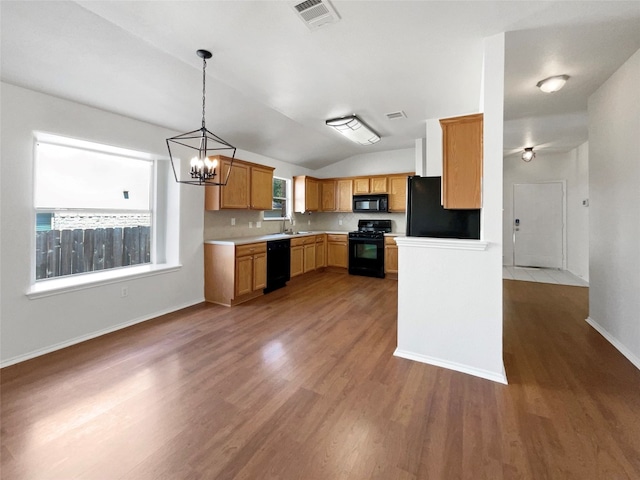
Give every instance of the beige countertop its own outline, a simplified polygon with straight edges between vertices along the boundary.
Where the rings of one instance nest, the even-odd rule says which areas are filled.
[[[348,231],[310,231],[308,232],[299,232],[295,234],[285,234],[277,233],[258,236],[253,236],[232,238],[218,239],[205,240],[204,244],[231,245],[241,245],[253,243],[271,241],[275,240],[322,234],[343,234],[345,235],[349,233]],[[388,233],[384,236],[402,236],[400,233]]]

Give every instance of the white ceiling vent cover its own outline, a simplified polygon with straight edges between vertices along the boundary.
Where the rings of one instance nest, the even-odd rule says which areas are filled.
[[[331,23],[336,23],[340,18],[336,11],[331,5],[328,0],[308,0],[303,2],[295,1],[292,5],[297,14],[304,22],[310,30],[314,30]]]
[[[400,110],[401,111],[392,112],[384,114],[387,116],[388,120],[395,120],[403,118],[407,118],[406,114],[405,112]]]

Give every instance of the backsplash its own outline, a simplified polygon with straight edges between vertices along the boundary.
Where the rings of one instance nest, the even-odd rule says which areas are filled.
[[[405,213],[376,213],[362,214],[346,212],[340,213],[322,212],[324,213],[313,213],[309,215],[303,215],[303,217],[312,219],[312,225],[314,230],[336,231],[352,231],[357,229],[358,221],[364,219],[377,219],[392,220],[392,233],[405,233],[406,225]],[[301,225],[297,230],[304,230]],[[305,225],[307,220],[302,220]]]
[[[204,211],[204,240],[221,239],[263,235],[280,232],[282,228],[282,221],[264,220],[262,211],[229,210]],[[337,213],[329,212],[321,213],[294,214],[294,226],[289,221],[285,222],[285,229],[291,228],[295,231],[352,231],[357,229],[358,219],[390,219],[392,223],[392,232],[397,233],[404,233],[406,226],[405,213],[371,214]],[[235,225],[231,225],[232,219],[235,219]]]

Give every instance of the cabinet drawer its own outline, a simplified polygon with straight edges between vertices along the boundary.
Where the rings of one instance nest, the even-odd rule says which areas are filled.
[[[316,237],[314,236],[307,236],[303,238],[304,242],[305,245],[314,244],[316,241]]]
[[[325,241],[326,236],[324,235],[317,235],[315,238],[318,243]]]
[[[304,245],[304,237],[295,237],[290,240],[290,246],[293,247],[300,246]]]
[[[266,253],[267,245],[266,247],[266,242],[261,242],[263,243],[258,243],[242,245],[236,245],[236,257],[258,254],[259,253]]]
[[[345,233],[344,235],[340,234],[328,234],[327,237],[328,242],[346,242],[347,240],[347,236]]]

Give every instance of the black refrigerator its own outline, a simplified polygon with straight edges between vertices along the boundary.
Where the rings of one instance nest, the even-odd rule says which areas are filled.
[[[480,239],[480,209],[444,209],[441,203],[441,177],[432,177],[410,176],[408,180],[407,197],[407,212],[406,235],[417,237],[454,238],[465,239]]]

